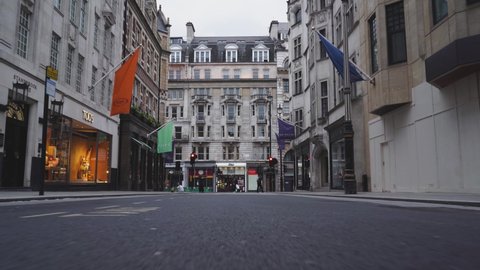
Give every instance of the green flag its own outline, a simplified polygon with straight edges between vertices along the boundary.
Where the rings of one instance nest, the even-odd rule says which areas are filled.
[[[169,122],[162,128],[158,131],[157,144],[157,153],[164,153],[171,152],[173,151],[172,146],[173,125],[173,123]]]

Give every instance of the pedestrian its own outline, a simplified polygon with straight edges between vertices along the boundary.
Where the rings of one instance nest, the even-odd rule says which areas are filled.
[[[261,192],[259,191],[263,192],[262,179],[262,178],[260,175],[257,180],[257,192]]]
[[[181,183],[177,186],[177,191],[180,192],[184,192],[184,189]]]
[[[202,177],[199,181],[199,192],[203,193],[204,191],[204,181]]]
[[[235,185],[235,192],[240,192],[240,187],[238,183]]]

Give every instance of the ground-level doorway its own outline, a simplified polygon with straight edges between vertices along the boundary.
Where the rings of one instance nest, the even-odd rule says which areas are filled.
[[[4,154],[2,167],[3,167],[1,183],[1,187],[24,187],[25,155],[26,157],[26,143],[28,127],[28,105],[23,103],[18,103],[10,100],[7,105],[6,116],[5,142],[4,145]]]

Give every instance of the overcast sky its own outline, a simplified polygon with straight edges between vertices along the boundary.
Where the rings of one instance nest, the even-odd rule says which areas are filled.
[[[267,36],[271,20],[276,20],[280,22],[287,22],[287,7],[286,0],[157,0],[157,6],[162,5],[162,10],[165,16],[170,19],[171,28],[170,37],[186,37],[186,22],[192,22],[194,26],[196,36]]]

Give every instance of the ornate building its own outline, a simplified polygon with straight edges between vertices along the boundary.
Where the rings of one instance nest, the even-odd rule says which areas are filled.
[[[258,176],[263,177],[264,185],[268,190],[280,190],[278,170],[275,181],[266,164],[268,155],[278,158],[277,143],[275,137],[277,126],[277,68],[275,42],[270,36],[261,36],[198,37],[194,35],[195,29],[192,23],[187,23],[187,39],[172,37],[170,47],[169,83],[168,102],[166,109],[166,117],[174,120],[175,143],[174,148],[174,161],[179,161],[185,186],[194,190],[198,185],[198,179],[204,180],[209,191],[231,191],[234,185],[239,184],[242,191],[256,191]],[[192,151],[198,155],[194,169],[188,161]],[[175,164],[167,164],[172,172]]]
[[[140,46],[140,53],[137,71],[134,84],[131,113],[120,116],[120,149],[119,190],[163,190],[164,161],[161,155],[156,153],[156,146],[157,142],[156,133],[151,133],[164,122],[164,104],[167,94],[167,82],[169,30],[170,25],[160,9],[156,9],[155,0],[126,0],[125,5],[125,19],[123,39],[123,56]]]

